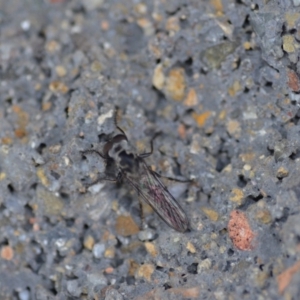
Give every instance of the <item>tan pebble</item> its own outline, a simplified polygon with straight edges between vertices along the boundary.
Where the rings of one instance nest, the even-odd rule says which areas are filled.
[[[263,210],[258,211],[256,215],[256,217],[260,222],[264,224],[268,224],[271,223],[272,219],[272,217],[269,211],[265,209],[261,209]]]
[[[229,120],[226,125],[226,128],[228,132],[231,136],[235,138],[239,138],[241,134],[241,126],[239,122],[235,120]]]
[[[137,262],[132,259],[129,259],[129,268],[128,275],[130,276],[134,276],[139,266]]]
[[[84,240],[83,244],[85,248],[91,251],[92,250],[95,243],[95,240],[93,236],[89,235],[87,235],[84,239]]]
[[[134,221],[131,216],[127,216],[121,215],[122,216],[118,216],[115,227],[117,234],[124,236],[130,236],[135,234],[139,232],[139,228],[137,224]]]
[[[13,258],[14,254],[14,253],[13,249],[9,246],[3,246],[1,250],[1,258],[5,259],[6,260],[11,260]]]
[[[43,111],[47,111],[51,109],[52,105],[52,103],[50,102],[45,102],[43,103],[42,104],[42,109]]]
[[[229,196],[230,201],[237,203],[239,205],[243,204],[242,203],[242,201],[244,197],[244,193],[241,189],[237,188],[233,188],[235,189],[232,189],[230,197]]]
[[[154,244],[151,242],[145,242],[144,244],[147,251],[151,256],[156,257],[158,253],[157,249],[156,248],[155,244]]]
[[[283,167],[282,166],[280,167],[279,168],[276,173],[276,177],[279,178],[283,178],[288,176],[289,175],[289,171]]]
[[[59,65],[55,67],[55,70],[57,74],[59,77],[63,77],[66,76],[67,72],[65,68],[63,66]]]
[[[46,51],[52,53],[58,51],[60,49],[60,45],[57,41],[53,40],[48,42],[47,41],[46,47]]]
[[[191,88],[188,92],[187,96],[184,101],[184,105],[188,107],[196,106],[198,103],[198,99],[197,94],[194,88]]]
[[[104,257],[107,258],[114,258],[115,254],[115,249],[113,247],[109,247],[111,248],[106,249],[104,253]]]
[[[286,35],[282,37],[283,43],[283,50],[287,52],[288,53],[292,53],[296,51],[295,44],[295,40],[293,36],[294,35]]]
[[[158,64],[155,69],[154,72],[152,79],[152,83],[154,87],[158,90],[162,90],[165,82],[165,76],[164,76],[162,64]]]
[[[245,41],[243,45],[245,50],[250,50],[252,47],[251,43],[248,41],[246,41],[246,43]]]
[[[7,145],[11,145],[13,141],[12,138],[8,137],[4,137],[1,139],[1,143]]]
[[[232,97],[234,97],[238,91],[241,91],[242,89],[241,85],[239,81],[235,81],[232,86],[228,89],[228,94]]]
[[[212,114],[212,112],[211,111],[208,111],[204,112],[200,114],[193,113],[192,116],[194,120],[195,120],[199,127],[203,127],[206,123],[206,122]]]
[[[14,132],[16,137],[21,139],[22,138],[26,136],[27,134],[26,130],[24,129],[26,128],[17,128]]]
[[[220,16],[223,14],[223,5],[222,0],[210,0],[210,4],[213,6],[216,11],[216,13],[219,17]]]
[[[92,72],[96,72],[97,73],[101,71],[103,67],[102,68],[102,64],[98,61],[93,61],[95,62],[92,62],[91,66],[91,70]]]
[[[196,253],[196,249],[194,245],[190,242],[188,242],[186,248],[190,253]]]
[[[39,167],[36,172],[37,176],[43,185],[47,187],[48,185],[49,187],[49,182],[47,176],[46,178],[45,172],[43,168]]]
[[[173,100],[176,101],[181,101],[184,99],[186,86],[185,76],[185,72],[183,68],[173,68],[169,73],[166,80],[165,89],[166,94]]]
[[[4,180],[6,177],[6,173],[2,172],[0,174],[0,181]]]
[[[136,273],[136,277],[140,278],[144,278],[148,281],[151,281],[151,276],[153,273],[155,269],[153,265],[151,264],[144,264],[139,267]]]
[[[50,91],[59,93],[66,94],[69,90],[69,88],[62,82],[58,81],[54,81],[50,83],[49,87]]]
[[[137,13],[143,15],[147,13],[147,7],[145,3],[140,3],[136,4],[134,8]]]
[[[217,212],[215,210],[205,207],[203,207],[202,210],[205,214],[210,220],[215,222],[216,221],[217,221],[219,216]]]
[[[179,31],[180,29],[180,25],[179,20],[177,16],[172,16],[167,19],[166,26],[166,30],[169,31],[174,32],[174,33]]]

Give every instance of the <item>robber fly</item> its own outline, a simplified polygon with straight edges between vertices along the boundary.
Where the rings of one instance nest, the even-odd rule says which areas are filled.
[[[105,170],[109,173],[112,169],[116,169],[116,178],[101,178],[88,185],[92,185],[100,181],[105,180],[119,182],[124,181],[129,183],[130,185],[145,202],[153,208],[155,212],[159,215],[164,222],[174,229],[180,232],[184,232],[189,229],[189,221],[183,209],[170,193],[167,188],[160,179],[161,176],[152,170],[145,162],[145,158],[151,155],[153,151],[153,138],[151,141],[151,150],[150,152],[137,155],[132,153],[129,153],[121,147],[121,142],[125,141],[129,143],[126,135],[122,129],[117,126],[118,129],[121,133],[114,136],[105,143],[102,153],[94,149],[82,151],[83,155],[95,153],[105,160],[106,166],[109,170]],[[140,202],[141,211],[142,213],[142,206]]]

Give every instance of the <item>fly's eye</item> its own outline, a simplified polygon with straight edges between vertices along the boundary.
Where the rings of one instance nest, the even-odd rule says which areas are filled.
[[[118,145],[115,149],[116,152],[118,152],[122,149],[120,145]]]

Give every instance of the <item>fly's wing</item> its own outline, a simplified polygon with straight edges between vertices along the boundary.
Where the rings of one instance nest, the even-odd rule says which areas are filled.
[[[155,173],[151,170],[149,168],[141,158],[140,161],[139,177],[136,179],[131,178],[130,176],[126,176],[127,179],[134,188],[142,197],[146,203],[150,205],[159,216],[171,227],[180,232],[184,232],[189,228],[189,223],[186,214]]]

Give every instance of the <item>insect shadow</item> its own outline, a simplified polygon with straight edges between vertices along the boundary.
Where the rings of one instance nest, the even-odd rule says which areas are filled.
[[[101,178],[87,185],[90,186],[104,180],[120,183],[121,182],[126,182],[137,192],[140,206],[142,223],[144,223],[143,208],[140,198],[146,203],[151,206],[164,222],[172,228],[180,232],[184,232],[190,229],[189,221],[186,214],[181,206],[171,194],[161,180],[162,176],[154,171],[146,164],[145,159],[153,153],[153,142],[159,133],[152,138],[150,143],[151,147],[150,152],[138,154],[128,152],[122,148],[119,144],[123,141],[129,142],[125,133],[120,127],[116,126],[120,133],[109,139],[104,145],[102,152],[95,149],[90,149],[80,152],[85,156],[91,154],[95,154],[101,157],[106,163],[106,169],[105,174],[115,174],[113,178],[109,177]],[[173,178],[165,177],[173,181],[190,182],[190,180],[182,181]]]

